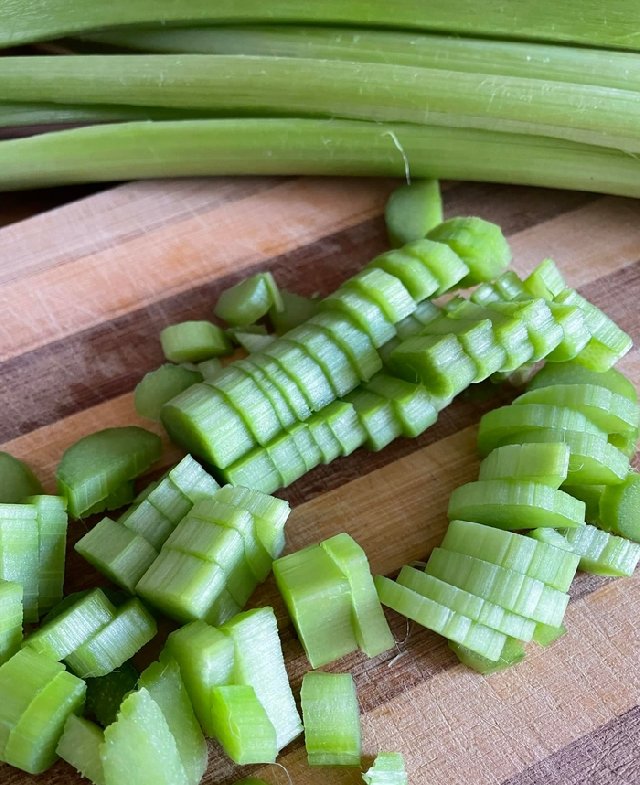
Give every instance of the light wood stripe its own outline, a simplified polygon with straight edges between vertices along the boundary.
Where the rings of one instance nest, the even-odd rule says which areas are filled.
[[[216,277],[241,273],[244,268],[365,220],[380,211],[389,191],[355,180],[337,189],[334,181],[309,182],[298,180],[285,182],[270,190],[268,203],[260,193],[243,199],[241,205],[224,203],[210,212],[159,228],[153,233],[122,242],[116,246],[6,284],[0,290],[0,362],[55,341],[210,281],[214,270]]]

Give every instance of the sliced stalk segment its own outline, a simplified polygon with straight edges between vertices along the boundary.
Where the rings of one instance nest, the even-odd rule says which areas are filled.
[[[274,763],[277,756],[276,731],[268,718],[264,708],[257,698],[254,689],[249,685],[233,685],[215,687],[211,692],[211,710],[215,731],[214,735],[219,741],[227,755],[237,764],[243,765],[262,763]]]
[[[356,691],[352,676],[346,673],[338,674],[319,672],[309,672],[303,678],[301,693],[301,701],[305,734],[305,744],[309,766],[360,766],[361,746],[360,713]]]
[[[357,649],[358,645],[353,629],[351,591],[349,583],[327,553],[318,545],[314,545],[276,560],[273,566],[276,582],[286,604],[290,616],[312,667],[319,667]]]
[[[0,580],[0,665],[9,660],[20,648],[23,632],[23,587],[19,584]]]
[[[458,642],[492,660],[498,660],[506,638],[504,634],[476,622],[465,616],[383,576],[376,576],[374,580],[382,604],[451,640]]]
[[[81,712],[84,704],[86,687],[83,681],[70,673],[62,670],[43,689],[38,692],[11,731],[2,757],[9,764],[32,774],[38,774],[47,770],[56,760],[56,748],[61,737],[68,717]]]
[[[569,599],[568,595],[550,587],[539,581],[528,576],[477,558],[436,548],[432,553],[427,563],[426,572],[444,581],[484,598],[513,612],[535,621],[555,626],[561,624]],[[464,641],[457,641],[470,648]]]
[[[612,576],[628,576],[632,575],[640,559],[640,545],[633,543],[625,538],[616,536],[600,530],[588,524],[576,530],[549,531],[545,534],[541,532],[532,532],[531,536],[544,542],[548,542],[558,548],[564,548],[578,556],[580,560],[579,565],[580,569],[590,573]]]
[[[505,643],[499,659],[494,662],[450,640],[448,646],[456,655],[461,663],[478,672],[487,675],[504,670],[522,661],[525,657],[526,653],[523,644],[519,641],[512,638],[508,638]]]
[[[68,763],[83,777],[88,779],[96,785],[106,785],[100,753],[101,748],[104,743],[104,731],[95,724],[81,717],[71,714],[66,721],[63,734],[58,743],[56,750],[56,754]]]
[[[272,608],[266,607],[241,613],[225,624],[220,630],[233,640],[234,653],[233,683],[252,687],[268,718],[275,730],[278,752],[301,734],[303,728],[289,684],[278,633],[276,618]]]
[[[528,529],[542,527],[574,527],[583,525],[585,520],[585,504],[563,492],[540,483],[514,480],[481,480],[460,486],[454,490],[449,499],[448,514],[450,520],[469,520],[504,529]]]
[[[375,657],[393,647],[395,642],[381,607],[365,552],[348,534],[342,533],[323,541],[321,545],[348,581],[351,589],[353,624],[358,645],[368,657]]]
[[[562,592],[568,591],[576,572],[578,561],[576,557],[557,547],[542,534],[532,542],[530,537],[474,522],[457,520],[450,523],[441,546],[445,550],[472,556],[528,576]],[[585,527],[577,527],[576,531],[580,531]],[[548,529],[539,531],[549,532],[554,530]]]
[[[38,519],[38,511],[35,505],[27,504],[0,504],[0,579],[21,585],[23,589],[23,605],[25,621],[35,622],[38,618],[40,542]]]
[[[523,480],[541,483],[556,489],[565,482],[569,468],[569,461],[571,452],[568,444],[561,442],[541,444],[517,444],[503,446],[495,449],[480,463],[479,480],[498,480],[502,479]]]
[[[365,785],[408,785],[408,780],[405,766],[404,757],[401,753],[392,753],[380,752],[376,757],[373,765],[362,776]]]

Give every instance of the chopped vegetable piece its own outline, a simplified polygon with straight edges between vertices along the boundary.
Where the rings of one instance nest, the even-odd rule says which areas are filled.
[[[309,320],[309,325],[316,325],[329,334],[335,342],[341,346],[348,354],[359,377],[362,381],[367,381],[382,368],[382,363],[379,355],[367,331],[357,326],[352,319],[339,313],[320,311]]]
[[[208,736],[214,735],[215,728],[212,719],[210,698],[213,688],[232,682],[234,670],[234,643],[222,632],[199,620],[185,626],[169,635],[162,656],[172,658],[179,664],[182,678],[200,725]]]
[[[230,637],[234,645],[234,662],[233,683],[252,687],[268,718],[275,730],[277,751],[281,750],[301,733],[303,729],[290,686],[284,662],[277,626],[276,618],[272,608],[266,607],[248,611],[235,617],[224,625],[220,630]]]
[[[225,752],[235,763],[243,765],[255,763],[274,763],[277,755],[276,731],[269,719],[263,706],[259,701],[253,688],[247,685],[229,685],[214,688],[211,692],[211,708],[212,720],[215,730],[214,735],[221,744]]]
[[[401,753],[388,753],[382,752],[377,755],[373,765],[361,776],[366,785],[408,785],[408,780],[406,772],[404,758]]]
[[[138,582],[159,554],[148,541],[123,525],[108,518],[104,518],[76,543],[75,550],[97,569],[117,585],[133,593]]]
[[[438,285],[434,295],[438,296],[457,286],[470,270],[459,255],[450,247],[448,243],[440,242],[425,238],[406,244],[402,250],[418,259],[423,265],[429,275],[435,277]]]
[[[216,390],[223,395],[232,407],[241,417],[256,443],[264,445],[281,430],[281,425],[274,407],[267,396],[256,382],[253,377],[237,366],[233,365],[226,368],[224,372],[208,383]]]
[[[638,427],[640,412],[637,405],[624,396],[611,392],[606,388],[586,383],[576,384],[558,384],[531,390],[515,399],[514,404],[547,404],[557,406],[565,406],[579,411],[607,433],[629,433]]]
[[[617,485],[610,485],[605,487],[600,500],[600,514],[598,524],[602,529],[627,538],[635,542],[640,542],[640,474],[631,470],[624,482]]]
[[[161,331],[160,338],[163,352],[167,360],[176,363],[192,362],[196,363],[231,353],[232,347],[230,340],[222,329],[209,321],[201,320],[199,321],[187,321],[168,326]]]
[[[467,286],[493,279],[505,271],[511,261],[511,250],[499,226],[476,217],[460,217],[447,220],[437,226],[428,233],[429,239],[449,245],[468,267],[470,271],[461,282],[461,286]]]
[[[105,739],[101,754],[106,783],[125,782],[129,785],[190,785],[190,781],[182,763],[175,739],[160,707],[144,687],[126,697],[122,704],[117,720],[105,729]]]
[[[209,619],[218,623],[216,604],[223,594],[227,581],[227,573],[217,564],[164,546],[159,555],[137,585],[136,592],[151,604],[170,617],[182,622],[198,619]]]
[[[382,576],[375,576],[374,581],[382,604],[451,640],[458,642],[492,660],[498,660],[506,638],[504,634],[473,621],[468,617],[450,609],[400,584]]]
[[[586,508],[585,518],[588,523],[598,524],[600,511],[600,501],[605,485],[570,485],[564,484],[563,490],[578,499],[585,502]]]
[[[37,521],[38,512],[34,504],[0,504],[0,580],[17,583],[23,587],[23,609],[25,621],[35,622],[38,618],[39,573],[39,529]]]
[[[42,485],[30,468],[24,463],[8,453],[0,451],[0,475],[3,479],[0,488],[0,503],[7,504],[21,503],[28,497],[44,493]]]
[[[195,717],[191,703],[181,677],[179,665],[174,661],[152,663],[140,676],[139,686],[147,690],[150,696],[160,708],[175,740],[180,757],[190,785],[199,785],[207,766],[207,747],[200,727]]]
[[[47,656],[39,654],[32,649],[28,648],[20,651],[0,667],[0,693],[2,697],[0,704],[0,761],[4,761],[6,748],[12,732],[28,709],[33,699],[45,689],[60,673],[64,672],[64,666]]]
[[[552,364],[545,365],[532,379],[527,386],[528,391],[550,386],[561,385],[588,384],[606,388],[612,393],[623,396],[633,403],[638,403],[638,394],[632,382],[618,370],[611,368],[603,372],[597,372],[589,369],[580,363],[575,361],[556,365]]]
[[[279,335],[281,335],[311,319],[318,311],[319,304],[317,298],[312,298],[304,297],[284,289],[280,289],[280,295],[282,307],[279,309],[272,306],[269,311],[269,318],[273,327]]]
[[[390,243],[394,247],[398,247],[412,241],[424,238],[428,232],[442,222],[443,218],[442,198],[440,192],[438,180],[418,180],[395,189],[391,194],[385,206],[385,222]]]
[[[22,603],[23,591],[21,584],[0,580],[0,665],[6,662],[19,650],[22,639],[23,625],[23,607]]]
[[[317,361],[312,358],[310,354],[285,338],[281,338],[263,351],[263,354],[276,360],[294,380],[307,400],[312,411],[317,411],[325,406],[335,398],[327,375]]]
[[[503,347],[497,342],[491,319],[483,319],[475,321],[449,318],[445,315],[429,322],[420,332],[425,335],[441,335],[454,334],[467,354],[476,366],[476,374],[473,381],[480,382],[497,372],[505,366],[507,356]]]
[[[250,356],[245,362],[261,371],[274,386],[278,389],[298,420],[304,420],[308,418],[311,412],[308,400],[287,368],[277,360],[262,353],[258,353]]]
[[[271,310],[281,311],[283,307],[276,282],[270,272],[266,272],[247,278],[230,288],[222,292],[214,310],[215,315],[234,326],[242,327],[253,324],[263,317]]]
[[[331,385],[336,396],[342,396],[357,386],[360,380],[353,365],[350,357],[336,341],[326,332],[315,325],[302,325],[292,330],[286,334],[286,339],[298,345],[314,359],[321,366]]]
[[[399,278],[375,267],[366,267],[348,280],[346,285],[360,291],[367,297],[380,306],[388,319],[394,324],[402,320],[415,310],[415,302]]]
[[[530,360],[534,362],[545,358],[560,344],[563,338],[563,328],[558,324],[546,302],[540,298],[535,300],[508,302],[500,302],[492,303],[488,306],[491,311],[518,319],[525,325],[530,343],[533,349]]]
[[[222,502],[217,495],[213,499],[199,503],[193,509],[190,516],[195,522],[206,521],[211,529],[216,529],[212,524],[231,529],[241,540],[243,553],[247,563],[256,581],[263,582],[270,572],[273,558],[257,536],[256,520],[252,514],[229,503]],[[211,535],[206,538],[206,531],[201,533],[207,540],[211,540]],[[192,532],[197,535],[197,531],[192,527]],[[174,539],[173,548],[178,543]],[[225,563],[229,563],[225,556]],[[182,522],[180,527],[186,523]],[[196,555],[201,555],[192,551]]]
[[[305,743],[309,766],[360,766],[361,746],[360,711],[355,686],[351,674],[341,673],[308,672],[303,678],[301,692],[301,702],[305,735]]]
[[[457,656],[460,662],[480,673],[487,675],[501,671],[516,664],[524,659],[526,654],[523,644],[518,640],[511,638],[507,638],[499,659],[494,662],[452,641],[448,643],[449,647]]]
[[[85,708],[85,713],[94,718],[101,726],[105,727],[116,721],[119,709],[125,697],[136,687],[139,677],[138,672],[131,663],[125,663],[105,676],[86,679],[87,688]]]
[[[556,431],[559,440],[562,431],[577,431],[589,434],[602,435],[602,431],[581,413],[567,407],[538,404],[524,404],[517,406],[503,406],[489,412],[481,417],[478,435],[478,448],[480,455],[484,457],[497,447],[503,445],[510,436],[539,430]]]
[[[638,438],[640,437],[640,429],[636,429],[626,434],[609,434],[609,442],[630,458],[635,455],[637,447]]]
[[[504,439],[502,443],[556,443],[560,440],[567,444],[571,450],[567,480],[568,484],[617,484],[623,481],[629,471],[629,461],[627,456],[608,442],[603,431],[598,434],[550,428],[541,428],[520,433],[516,433]]]
[[[201,372],[188,369],[182,366],[167,363],[146,374],[136,387],[134,393],[134,402],[137,413],[154,421],[159,421],[162,406],[185,389],[198,382],[202,382],[203,376]]]
[[[480,463],[479,480],[495,480],[506,479],[531,481],[547,485],[555,489],[559,488],[567,478],[569,466],[570,450],[569,446],[561,442],[551,443],[506,445],[495,449]]]
[[[577,355],[576,360],[592,370],[602,372],[608,370],[629,351],[632,345],[632,339],[612,320],[603,312],[578,294],[575,290],[567,289],[555,298],[557,302],[570,305],[575,305],[583,311],[586,324],[592,336],[585,348]]]
[[[249,327],[230,329],[228,332],[232,339],[248,353],[257,352],[261,351],[272,343],[276,338],[276,336],[268,334],[265,328],[256,325],[253,329]]]
[[[550,587],[539,581],[528,576],[477,558],[437,548],[430,555],[425,571],[441,580],[484,598],[506,609],[535,621],[555,626],[561,624],[569,599],[569,595]],[[469,643],[457,641],[470,648]]]
[[[566,634],[566,629],[564,625],[552,626],[544,624],[538,624],[536,627],[536,633],[534,636],[534,641],[544,647],[548,646]]]
[[[562,527],[573,527],[583,525],[585,518],[585,504],[563,492],[540,483],[514,480],[481,480],[460,486],[454,490],[449,499],[448,514],[450,520],[469,520],[504,529],[529,529],[544,526],[555,528]]]
[[[52,765],[56,758],[56,747],[62,735],[67,718],[73,714],[81,712],[84,702],[86,688],[83,681],[70,673],[63,671],[56,675],[46,686],[35,694],[28,707],[10,732],[2,757],[9,764],[32,774],[42,773]]]
[[[437,412],[432,403],[431,398],[422,385],[414,384],[380,372],[364,385],[364,389],[381,396],[390,401],[396,418],[399,422],[404,436],[409,437],[416,437],[436,422]]]
[[[367,390],[359,387],[343,399],[352,404],[354,408],[361,426],[366,435],[364,444],[368,449],[376,451],[384,448],[402,433],[401,424],[395,415],[394,408],[390,400]]]
[[[348,456],[356,449],[364,444],[366,437],[366,433],[361,423],[357,412],[352,404],[342,400],[339,410],[327,408],[318,414],[323,417],[341,446],[341,456]]]
[[[333,661],[348,653],[357,650],[358,645],[353,629],[351,591],[349,583],[327,553],[317,544],[275,560],[273,568],[277,585],[310,663],[315,668]]]
[[[56,660],[61,660],[66,658],[115,617],[116,609],[101,589],[94,589],[75,599],[65,609],[26,638],[23,644],[38,653]]]
[[[527,641],[532,639],[535,631],[535,622],[518,615],[486,600],[442,581],[410,566],[403,566],[397,580],[398,584],[410,589],[418,594],[489,628],[518,639]]]
[[[132,599],[118,608],[113,619],[92,635],[64,659],[70,669],[82,678],[104,676],[122,665],[154,637],[157,632],[157,626],[154,619],[138,599]]]
[[[345,532],[321,542],[321,546],[348,580],[351,589],[352,601],[353,624],[358,645],[368,657],[374,657],[394,647],[394,639],[384,615],[375,587],[366,555],[362,548]]]
[[[554,301],[547,301],[548,306],[552,313],[554,318],[563,331],[562,339],[555,349],[547,355],[546,360],[551,364],[562,363],[574,360],[586,346],[591,338],[591,333],[587,326],[583,311],[576,306],[559,304]]]
[[[164,406],[161,413],[162,422],[172,439],[191,453],[201,457],[218,468],[224,469],[255,446],[255,442],[242,418],[220,393],[207,384],[196,384],[177,396]]]
[[[135,481],[130,481],[120,485],[105,498],[88,509],[84,514],[84,518],[107,511],[117,510],[131,503],[136,498],[135,485]]]
[[[90,780],[96,785],[106,785],[100,753],[101,748],[104,743],[104,733],[102,729],[90,721],[72,714],[66,720],[63,734],[58,743],[56,750],[56,754],[68,763],[83,777]]]
[[[368,264],[366,268],[378,268],[399,279],[412,297],[418,303],[434,295],[439,287],[439,281],[419,258],[401,249],[386,252],[376,257]],[[416,321],[414,314],[411,314],[396,325],[397,332],[402,338],[408,322]]]
[[[129,509],[119,517],[118,522],[134,533],[144,538],[157,552],[174,529],[174,522],[147,499],[145,499]]]
[[[282,486],[286,487],[304,475],[308,470],[308,462],[303,456],[298,448],[296,440],[289,431],[285,431],[273,439],[265,448],[268,455],[276,469]],[[234,482],[238,482],[237,478],[227,477]],[[266,489],[263,485],[260,489],[267,493]]]
[[[580,569],[591,573],[612,576],[629,576],[633,574],[640,558],[640,546],[624,538],[616,536],[600,530],[593,526],[587,525],[576,530],[549,531],[545,534],[534,532],[530,535],[560,548],[564,548],[580,557]]]
[[[548,258],[541,262],[523,282],[526,289],[535,297],[541,297],[548,300],[554,299],[557,296],[566,288],[565,280],[552,259]]]
[[[241,370],[250,376],[269,401],[274,410],[282,428],[288,427],[298,420],[293,408],[279,387],[274,384],[263,370],[248,360],[239,360],[235,362],[235,367]]]
[[[266,447],[256,447],[237,460],[228,467],[222,473],[225,481],[236,486],[242,486],[260,491],[266,494],[272,494],[280,488],[285,486],[284,480],[279,470],[268,451]],[[282,440],[283,436],[275,438]],[[289,435],[285,435],[285,440]]]
[[[196,363],[196,369],[204,381],[210,381],[216,377],[221,372],[223,368],[221,361],[216,357]]]
[[[454,334],[449,334],[442,336],[418,336],[405,340],[391,352],[390,363],[393,370],[408,381],[418,381],[426,387],[427,391],[437,396],[454,397],[473,382],[477,374],[476,366]]]
[[[64,499],[54,496],[41,495],[28,498],[28,502],[36,507],[39,538],[38,597],[38,608],[40,615],[49,610],[61,600],[63,595],[67,525],[66,503]]]
[[[395,333],[394,326],[378,303],[364,294],[362,290],[347,281],[335,292],[322,300],[320,304],[320,309],[329,313],[338,312],[354,322],[358,328],[364,331],[369,337],[376,349],[394,337]]]
[[[160,457],[162,447],[160,437],[136,426],[105,429],[83,438],[65,451],[56,473],[60,494],[67,499],[70,516],[75,518],[83,516],[89,508],[109,496],[115,488],[139,476]]]
[[[443,549],[475,557],[500,566],[526,575],[563,592],[568,590],[573,580],[578,564],[578,559],[560,549],[544,543],[550,542],[542,536],[536,539],[541,541],[534,545],[529,537],[478,523],[458,520],[450,523],[441,545]],[[539,531],[551,532],[551,528]],[[585,527],[577,527],[579,531]]]

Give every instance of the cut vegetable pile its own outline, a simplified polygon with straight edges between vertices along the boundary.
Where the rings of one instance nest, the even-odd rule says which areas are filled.
[[[383,605],[444,637],[461,662],[486,675],[514,665],[526,656],[525,644],[548,646],[564,634],[569,592],[577,569],[605,576],[631,576],[640,560],[640,476],[630,465],[640,431],[639,397],[630,381],[613,367],[631,348],[631,339],[608,316],[567,286],[559,269],[547,258],[524,280],[508,269],[511,248],[497,226],[474,216],[444,220],[437,182],[417,182],[396,191],[386,208],[387,230],[394,249],[380,255],[326,298],[306,298],[279,289],[272,274],[260,272],[226,289],[213,309],[214,321],[200,320],[168,325],[159,337],[167,362],[141,379],[134,396],[139,414],[161,423],[188,455],[140,491],[140,480],[161,457],[161,438],[140,427],[111,428],[86,436],[66,451],[57,469],[58,496],[48,496],[28,466],[0,452],[0,750],[0,760],[32,773],[43,772],[60,756],[95,785],[198,785],[207,767],[206,738],[214,738],[235,765],[274,764],[282,750],[303,734],[309,766],[363,766],[357,687],[350,673],[311,671],[302,677],[299,711],[289,680],[273,607],[247,608],[256,588],[272,574],[311,669],[326,666],[355,651],[373,659],[396,648]],[[290,505],[272,494],[313,470],[359,449],[379,451],[399,437],[416,438],[434,424],[440,411],[472,384],[519,379],[525,373],[528,385],[512,404],[487,412],[480,420],[477,444],[481,460],[478,479],[455,488],[449,499],[447,533],[421,569],[405,564],[395,579],[373,574],[365,551],[346,531],[284,555]],[[62,598],[68,516],[75,520],[100,516],[74,546],[76,552],[116,587],[95,588]],[[407,785],[403,755],[381,751],[361,777],[367,785]],[[176,32],[195,45],[205,30]],[[312,46],[330,43],[326,30]],[[168,46],[160,34],[148,46]]]

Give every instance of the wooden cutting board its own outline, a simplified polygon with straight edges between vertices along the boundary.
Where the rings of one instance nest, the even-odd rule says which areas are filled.
[[[220,290],[250,272],[270,269],[282,285],[305,294],[326,293],[386,246],[381,212],[392,183],[376,181],[289,179],[223,179],[125,185],[0,229],[0,447],[30,462],[53,491],[52,476],[62,451],[82,435],[107,426],[137,423],[131,393],[138,379],[162,360],[157,335],[164,325],[187,318],[207,318]],[[460,666],[441,638],[390,613],[398,649],[371,661],[357,654],[335,664],[332,670],[353,672],[361,704],[365,755],[370,758],[380,750],[404,752],[412,785],[560,785],[640,782],[640,578],[613,581],[580,574],[574,585],[567,617],[568,634],[547,650],[531,645],[525,663],[487,679]],[[510,391],[485,385],[468,392],[441,414],[438,424],[417,440],[401,440],[377,454],[361,452],[314,471],[284,493],[295,507],[287,529],[290,549],[348,530],[366,549],[375,572],[392,574],[405,563],[424,559],[444,534],[447,498],[454,487],[476,477],[475,433],[480,413],[510,398]],[[501,224],[514,247],[516,271],[526,273],[545,256],[554,256],[571,284],[612,315],[637,340],[640,334],[640,203],[613,198],[510,187],[461,184],[446,188],[446,214],[477,214]],[[358,771],[307,768],[301,739],[280,758],[295,785],[338,785],[361,782]],[[273,603],[278,613],[286,657],[295,691],[308,666],[270,581],[256,595],[255,604]],[[35,782],[69,784],[82,781],[61,761],[40,779],[0,767],[0,782],[8,785]],[[67,592],[100,583],[100,577],[71,552],[66,583]],[[212,744],[207,783],[233,783],[240,776]],[[284,770],[263,766],[255,771],[273,785],[287,782]],[[637,349],[621,365],[640,383]],[[82,535],[87,525],[72,523],[72,540]],[[178,451],[167,446],[164,463],[177,459]]]

